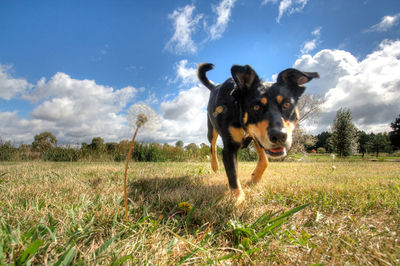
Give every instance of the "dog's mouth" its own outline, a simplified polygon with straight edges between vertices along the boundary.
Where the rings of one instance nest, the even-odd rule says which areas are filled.
[[[270,157],[274,158],[278,158],[281,157],[286,156],[286,148],[282,146],[280,147],[273,148],[266,150],[265,150],[267,155]]]
[[[287,155],[287,151],[286,147],[282,146],[278,146],[274,147],[268,149],[264,147],[259,140],[255,137],[254,139],[255,139],[259,146],[263,148],[265,151],[267,156],[271,158],[277,159],[283,157],[284,157]]]

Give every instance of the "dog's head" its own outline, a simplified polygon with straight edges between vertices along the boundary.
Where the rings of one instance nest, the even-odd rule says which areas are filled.
[[[319,77],[318,73],[314,72],[303,72],[296,69],[288,69],[281,72],[278,76],[276,83],[269,84],[261,81],[256,72],[248,65],[243,66],[235,65],[231,68],[232,76],[236,84],[236,88],[232,91],[232,95],[238,101],[241,109],[241,120],[242,126],[258,145],[264,149],[269,157],[276,158],[285,157],[292,143],[292,133],[299,118],[299,115],[296,106],[298,100],[305,90],[304,84],[315,78]]]

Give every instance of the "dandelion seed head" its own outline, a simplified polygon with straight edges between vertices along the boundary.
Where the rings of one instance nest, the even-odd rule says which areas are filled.
[[[128,125],[133,128],[142,128],[142,127],[146,130],[150,131],[154,131],[158,129],[159,125],[159,119],[157,113],[149,106],[145,104],[135,104],[130,107],[130,108],[127,113],[127,117]]]
[[[136,126],[139,128],[145,124],[148,120],[148,117],[144,114],[140,113],[140,115],[139,113],[136,119]]]

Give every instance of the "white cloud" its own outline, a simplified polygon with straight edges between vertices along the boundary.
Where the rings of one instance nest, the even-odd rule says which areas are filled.
[[[273,3],[273,4],[277,3],[278,0],[263,0],[261,4],[261,5],[265,5],[269,3]]]
[[[202,86],[195,86],[187,90],[182,90],[173,100],[162,102],[160,106],[162,122],[161,123],[161,127],[157,135],[158,139],[169,142],[175,142],[178,140],[182,140],[186,143],[194,142],[197,143],[206,142],[207,130],[207,119],[206,108],[210,91]]]
[[[0,112],[0,137],[4,140],[10,140],[16,144],[25,143],[31,143],[33,140],[33,135],[34,137],[33,131],[37,131],[37,133],[44,131],[50,126],[46,122],[34,119],[32,120],[25,119],[21,119],[18,115],[17,111],[13,111],[11,112]]]
[[[215,23],[210,26],[207,26],[207,20],[202,18],[205,16],[201,14],[194,15],[195,7],[194,5],[188,5],[183,8],[179,8],[173,11],[168,17],[172,22],[175,30],[173,35],[165,46],[165,49],[173,53],[180,54],[194,54],[197,52],[199,44],[201,46],[211,40],[216,40],[221,38],[227,27],[230,20],[232,8],[234,7],[236,0],[221,0],[217,6],[212,5],[212,11],[216,16]],[[207,34],[207,37],[201,41],[196,42],[192,39],[197,30],[198,25],[202,20],[204,26],[201,30],[201,33]]]
[[[197,68],[194,64],[193,67],[187,66],[189,65],[187,59],[182,59],[184,60],[181,60],[175,65],[176,75],[175,79],[171,80],[168,81],[171,83],[175,83],[180,82],[180,86],[184,86],[193,85],[197,83],[198,83],[197,72]]]
[[[320,34],[322,27],[319,27],[313,31],[312,34],[314,37],[315,38],[309,41],[305,42],[301,50],[301,53],[304,54],[308,53],[316,49],[316,48],[321,41],[320,38]]]
[[[203,16],[201,15],[197,15],[193,18],[194,5],[188,5],[183,8],[178,9],[168,16],[173,22],[174,27],[175,31],[173,36],[168,42],[165,47],[168,51],[179,54],[190,53],[197,53],[197,46],[192,39],[192,35],[195,31],[197,25]]]
[[[12,69],[12,67],[7,65],[1,65],[0,63],[0,99],[2,99],[9,100],[22,94],[27,90],[33,86],[24,79],[20,78],[13,78],[10,72]]]
[[[199,83],[197,76],[197,69],[196,65],[191,63],[186,60],[181,60],[175,64],[176,76],[173,80],[167,78],[168,82],[178,83],[178,87],[184,87],[189,89],[182,89],[176,96],[170,95],[166,95],[160,103],[160,129],[152,134],[151,139],[149,135],[147,140],[152,141],[165,142],[174,144],[177,140],[181,140],[187,144],[193,142],[199,144],[207,141],[207,114],[206,109],[208,102],[209,94],[209,90]]]
[[[184,90],[180,91],[177,97],[170,101],[166,101],[161,104],[161,111],[165,119],[174,120],[190,121],[199,114],[200,114],[202,109],[203,109],[207,106],[209,91],[203,87],[195,86],[188,90]]]
[[[234,6],[236,0],[222,0],[218,6],[217,7],[213,7],[213,12],[217,14],[217,20],[215,24],[210,27],[210,35],[212,40],[220,39],[225,31],[228,23],[230,19],[231,11]]]
[[[397,14],[392,16],[388,15],[383,17],[381,20],[381,22],[377,24],[370,27],[367,31],[371,32],[375,31],[380,32],[384,32],[397,25],[400,19],[400,13]]]
[[[139,89],[130,86],[117,90],[111,87],[98,84],[93,80],[81,80],[75,79],[64,73],[57,73],[47,81],[45,78],[40,79],[31,92],[18,98],[28,100],[36,105],[27,118],[21,117],[18,111],[0,112],[0,135],[3,140],[10,140],[17,144],[22,143],[32,143],[34,135],[44,131],[50,131],[56,136],[60,144],[74,144],[84,142],[90,142],[93,137],[100,136],[107,142],[112,141],[118,141],[131,137],[131,130],[128,126],[124,112],[128,102],[132,102],[138,92],[144,92],[143,88]],[[196,71],[187,60],[183,60],[176,64],[177,81],[191,88],[186,90],[181,90],[178,95],[169,100],[161,100],[160,107],[160,128],[155,132],[138,134],[138,141],[152,141],[174,143],[178,140],[182,140],[186,143],[194,142],[199,144],[206,141],[207,132],[206,121],[206,107],[208,100],[209,90],[195,82]],[[146,99],[147,105],[159,101],[154,93],[150,93]]]
[[[400,103],[400,68],[400,41],[391,41],[385,40],[380,44],[378,49],[366,56],[363,60],[359,60],[350,53],[342,50],[323,50],[319,52],[314,56],[308,55],[304,55],[294,63],[294,67],[306,71],[318,71],[321,77],[319,80],[314,80],[307,86],[307,90],[312,93],[316,93],[324,95],[326,101],[323,107],[323,111],[320,124],[317,131],[325,130],[332,122],[337,110],[343,107],[350,108],[352,112],[353,120],[360,129],[367,130],[373,130],[378,131],[389,130],[389,124],[400,112],[399,101]]]
[[[289,15],[300,12],[303,10],[308,1],[309,0],[282,0],[279,5],[279,14],[276,20],[279,23],[284,14],[288,14]]]
[[[285,14],[290,15],[297,13],[302,11],[308,2],[308,0],[279,0],[279,14],[276,20],[279,24],[281,19]],[[276,4],[278,3],[278,0],[263,0],[261,4],[261,5],[265,5],[269,3]]]
[[[33,110],[30,115],[32,119],[23,119],[19,117],[17,112],[4,112],[0,114],[6,121],[7,125],[4,130],[0,133],[3,138],[29,143],[33,141],[33,136],[43,131],[51,131],[59,139],[60,143],[79,143],[83,141],[89,141],[96,136],[100,136],[109,141],[116,141],[128,135],[128,130],[125,117],[121,113],[128,102],[134,98],[137,92],[136,88],[129,86],[118,90],[105,86],[97,84],[92,80],[77,80],[64,73],[56,73],[48,82],[43,78],[40,80],[32,91],[21,97],[38,104]]]

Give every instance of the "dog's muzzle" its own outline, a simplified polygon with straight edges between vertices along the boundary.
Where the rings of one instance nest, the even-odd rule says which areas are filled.
[[[268,148],[267,148],[255,137],[254,139],[261,148],[263,148],[267,156],[272,159],[277,159],[282,158],[287,156],[287,151],[289,147],[291,146],[286,143],[279,145],[275,144],[269,145],[267,145],[272,147]]]

